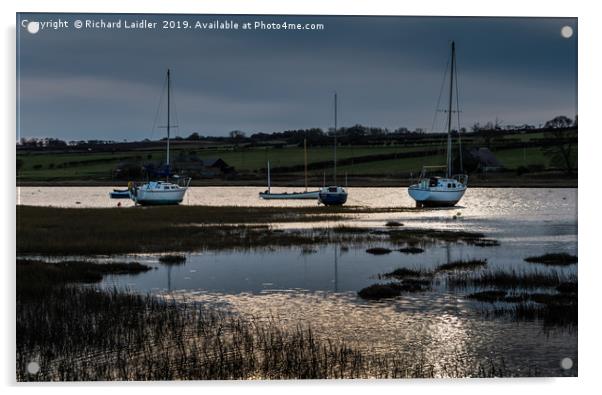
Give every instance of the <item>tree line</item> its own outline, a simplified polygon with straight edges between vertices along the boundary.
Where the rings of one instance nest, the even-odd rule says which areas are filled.
[[[249,144],[283,142],[290,144],[302,144],[305,139],[311,145],[321,145],[330,143],[334,133],[333,127],[326,130],[319,128],[310,128],[306,129],[297,129],[271,133],[257,132],[250,134],[240,130],[233,130],[226,136],[204,136],[196,131],[186,137],[176,136],[172,140],[181,141],[218,141],[237,144],[245,143]],[[411,130],[403,126],[393,130],[385,128],[357,124],[352,126],[338,128],[337,134],[342,144],[368,144],[373,140],[383,140],[384,138],[401,137],[405,139],[421,139],[428,135],[432,136],[437,134],[427,134],[425,129],[419,128]],[[500,132],[511,132],[540,130],[545,131],[554,131],[577,128],[577,116],[574,120],[564,115],[559,115],[537,127],[529,124],[503,126],[499,120],[488,122],[484,124],[474,123],[469,130],[465,128],[451,131],[455,134],[491,135]],[[78,148],[103,145],[122,144],[113,140],[103,140],[93,139],[89,140],[67,141],[56,138],[21,138],[16,145],[21,148],[39,148],[60,149],[70,147]],[[153,143],[148,138],[136,143]]]

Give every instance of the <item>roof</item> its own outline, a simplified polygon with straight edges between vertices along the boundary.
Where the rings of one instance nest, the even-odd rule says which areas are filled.
[[[205,158],[200,160],[202,161],[202,162],[205,167],[215,167],[227,165],[221,158]]]
[[[494,167],[502,167],[503,165],[487,147],[482,147],[478,148],[475,148],[470,151],[470,154],[478,160],[481,166]]]

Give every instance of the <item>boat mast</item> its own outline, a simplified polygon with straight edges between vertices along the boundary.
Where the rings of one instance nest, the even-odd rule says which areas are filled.
[[[268,160],[267,164],[267,168],[268,184],[268,194],[271,193],[271,182],[270,167],[270,163]]]
[[[451,61],[450,84],[449,96],[448,119],[447,158],[447,178],[450,178],[452,175],[452,164],[451,147],[452,143],[451,138],[451,131],[452,111],[453,89],[454,68],[455,60],[455,43],[456,42],[452,41],[451,46]]]
[[[168,69],[167,72],[167,127],[166,125],[167,131],[167,157],[166,155],[167,161],[166,159],[167,165],[167,176],[165,177],[169,178],[170,168],[170,69]]]
[[[334,98],[334,166],[333,173],[334,185],[336,185],[337,167],[337,94],[335,91]]]
[[[304,170],[305,188],[305,192],[307,192],[308,188],[307,168],[307,139],[305,136],[304,141]]]

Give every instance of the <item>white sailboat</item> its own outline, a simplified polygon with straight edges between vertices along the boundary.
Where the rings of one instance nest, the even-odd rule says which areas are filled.
[[[334,97],[334,149],[333,178],[335,186],[325,186],[320,189],[318,197],[319,197],[319,202],[325,205],[337,206],[342,205],[347,201],[348,193],[345,188],[336,185],[337,181],[337,158],[336,154],[337,148],[337,95],[335,92]]]
[[[447,114],[447,164],[444,166],[424,166],[421,172],[419,180],[416,184],[409,186],[408,193],[416,201],[416,207],[440,207],[453,206],[457,204],[463,196],[467,188],[468,175],[464,174],[459,174],[453,175],[452,156],[452,147],[451,130],[454,84],[454,70],[456,65],[455,56],[455,44],[452,40],[451,47],[451,66],[449,96],[449,102]],[[443,175],[437,175],[443,171]],[[459,154],[462,155],[461,149]]]
[[[182,179],[177,176],[173,176],[179,181],[175,183],[169,181],[170,173],[170,96],[171,87],[170,84],[171,80],[170,71],[168,68],[167,73],[167,123],[166,127],[167,131],[166,162],[166,181],[152,181],[138,186],[131,182],[128,189],[130,197],[136,204],[145,205],[176,205],[182,202],[191,180],[191,178]]]

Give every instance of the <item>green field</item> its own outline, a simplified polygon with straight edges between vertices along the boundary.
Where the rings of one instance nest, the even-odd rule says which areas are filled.
[[[18,177],[18,182],[89,181],[111,181],[112,171],[120,162],[127,161],[139,163],[163,161],[165,156],[163,142],[158,142],[150,148],[138,148],[128,151],[106,152],[28,152],[18,151],[17,158],[22,162]],[[338,146],[337,155],[339,160],[377,155],[399,154],[426,151],[424,155],[409,158],[389,159],[373,159],[351,164],[340,163],[338,167],[339,175],[346,173],[350,176],[376,176],[407,177],[411,174],[416,175],[424,165],[441,165],[445,163],[445,138],[433,138],[429,136],[414,143],[403,145],[391,141],[384,145]],[[291,166],[302,166],[304,159],[303,148],[296,146],[243,147],[225,144],[211,145],[196,142],[180,141],[172,144],[172,157],[176,157],[181,153],[194,153],[201,158],[220,158],[235,169],[239,175],[263,179],[267,161],[270,161],[272,168]],[[518,142],[529,144],[537,143],[546,137],[543,132],[499,135],[492,138],[488,138],[471,135],[463,138],[464,147],[479,147],[488,146],[505,168],[512,171],[521,167],[545,170],[555,166],[540,147],[510,148]],[[308,163],[327,163],[333,159],[333,147],[325,146],[308,148]],[[310,169],[310,176],[321,178],[323,173],[327,174],[332,171],[328,168]],[[576,159],[578,145],[574,144],[574,154]],[[432,150],[440,151],[441,155],[432,155]],[[298,169],[291,174],[298,175],[302,172]]]

